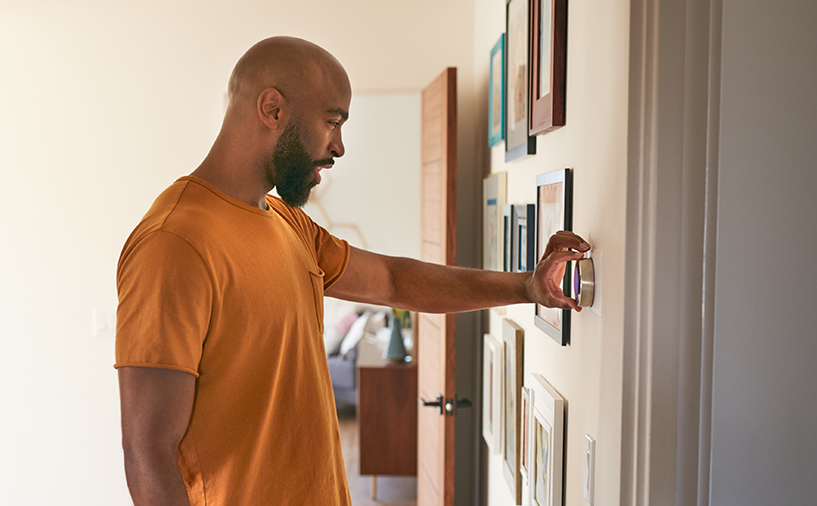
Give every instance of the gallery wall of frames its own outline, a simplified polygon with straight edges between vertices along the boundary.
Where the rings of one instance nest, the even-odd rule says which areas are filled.
[[[531,272],[548,252],[548,239],[559,230],[575,231],[594,246],[589,254],[599,266],[598,289],[608,281],[615,292],[623,288],[623,278],[602,272],[602,250],[608,255],[607,269],[617,266],[623,246],[607,247],[607,236],[624,236],[626,197],[623,191],[626,172],[626,65],[608,71],[614,79],[609,83],[586,80],[595,70],[614,62],[627,62],[628,27],[624,2],[545,0],[505,0],[504,5],[504,31],[494,38],[487,56],[487,143],[490,150],[490,170],[483,182],[483,268],[511,272]],[[597,400],[614,387],[600,378],[600,373],[615,377],[619,372],[611,370],[582,375],[581,371],[607,350],[622,352],[618,314],[602,320],[600,295],[597,305],[580,313],[538,305],[510,306],[487,311],[489,323],[482,338],[482,434],[489,468],[488,505],[509,504],[540,506],[589,505],[587,487],[600,491],[595,504],[614,504],[620,470],[620,420],[608,414],[620,414],[620,403],[600,406]],[[597,462],[605,470],[596,477],[583,472],[584,439],[593,441],[604,454]],[[571,262],[555,280],[567,297],[573,297],[573,268]],[[600,17],[608,9],[622,9],[607,26]],[[596,132],[593,122],[619,127]],[[607,208],[597,203],[599,194],[611,201]],[[610,104],[610,108],[588,109],[590,103]],[[607,344],[600,341],[598,335],[615,335]],[[605,413],[605,417],[588,418],[587,412]],[[609,138],[610,148],[598,149]]]

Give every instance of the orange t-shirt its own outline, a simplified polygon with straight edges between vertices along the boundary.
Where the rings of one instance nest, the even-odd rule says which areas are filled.
[[[179,446],[178,460],[192,506],[261,505],[351,505],[346,479],[332,388],[322,340],[324,290],[341,277],[349,259],[349,246],[313,222],[306,214],[269,195],[267,212],[237,201],[199,178],[182,177],[161,194],[125,244],[117,270],[118,300],[115,367],[132,366],[178,369],[197,376],[195,399],[189,426]]]

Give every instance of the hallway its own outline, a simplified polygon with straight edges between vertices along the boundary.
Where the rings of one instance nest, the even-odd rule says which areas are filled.
[[[385,476],[377,477],[377,499],[373,500],[371,496],[372,486],[372,477],[359,475],[359,441],[358,424],[353,412],[339,411],[339,422],[342,447],[352,502],[354,506],[416,506],[416,477],[399,477]]]

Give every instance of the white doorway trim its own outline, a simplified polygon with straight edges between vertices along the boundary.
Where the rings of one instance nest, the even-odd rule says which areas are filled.
[[[709,482],[715,238],[719,124],[721,19],[722,0],[689,0],[683,1],[631,0],[630,92],[629,96],[627,245],[622,440],[621,505],[709,505]]]

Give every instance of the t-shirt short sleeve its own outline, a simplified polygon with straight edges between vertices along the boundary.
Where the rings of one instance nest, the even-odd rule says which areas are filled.
[[[350,247],[347,242],[334,236],[322,227],[313,222],[313,227],[317,260],[320,267],[324,272],[324,289],[328,288],[336,282],[341,276],[345,270],[348,264],[350,252]]]
[[[135,366],[174,369],[197,375],[204,341],[208,330],[213,302],[213,287],[211,277],[199,253],[185,240],[169,231],[154,231],[134,243],[126,243],[117,272],[117,281],[119,296],[115,349],[116,361],[115,367]]]

